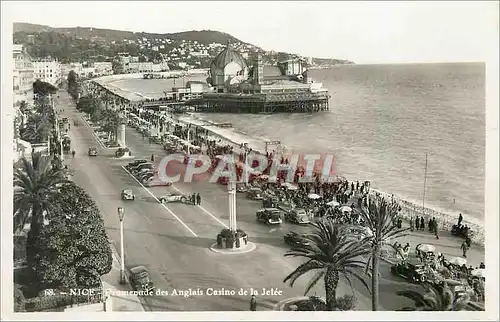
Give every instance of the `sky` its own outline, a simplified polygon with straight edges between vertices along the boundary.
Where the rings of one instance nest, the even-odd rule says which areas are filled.
[[[305,56],[346,59],[361,64],[381,63],[450,62],[483,62],[488,60],[494,42],[498,43],[499,17],[499,5],[497,1],[445,2],[430,1],[426,2],[315,2],[311,1],[277,2],[214,2],[184,1],[180,2],[86,1],[2,1],[2,22],[9,21],[25,22],[60,27],[89,27],[161,33],[208,29],[226,32],[242,40],[265,49],[295,53]]]

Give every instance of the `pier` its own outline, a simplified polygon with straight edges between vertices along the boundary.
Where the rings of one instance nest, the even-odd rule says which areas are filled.
[[[196,112],[212,112],[235,113],[309,113],[329,110],[329,96],[327,92],[322,92],[318,93],[279,93],[239,94],[225,93],[204,93],[201,99],[188,100],[186,104],[194,107]]]

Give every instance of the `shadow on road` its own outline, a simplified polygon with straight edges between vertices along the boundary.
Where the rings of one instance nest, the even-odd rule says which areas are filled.
[[[186,245],[193,246],[206,249],[208,250],[216,241],[216,237],[215,235],[213,239],[208,238],[192,237],[191,237],[169,236],[165,236],[168,238],[183,244]]]

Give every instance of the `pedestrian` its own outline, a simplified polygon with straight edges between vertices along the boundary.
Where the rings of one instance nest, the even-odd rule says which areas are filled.
[[[463,217],[461,213],[460,212],[458,220],[458,224],[456,225],[460,226],[462,221],[463,221]]]
[[[257,304],[255,295],[253,295],[251,296],[250,305],[250,310],[252,311],[256,311]]]
[[[434,223],[432,219],[429,219],[428,224],[428,226],[429,232],[433,232],[433,223]]]
[[[410,227],[411,231],[414,231],[414,225],[415,223],[413,217],[411,217],[410,222]]]
[[[151,157],[151,162],[155,162],[154,161],[155,157],[154,159],[154,154],[152,154]]]
[[[461,249],[463,253],[463,257],[465,258],[467,257],[466,254],[468,250],[468,247],[465,241],[463,241],[463,243],[461,245]]]
[[[197,193],[196,198],[196,203],[197,205],[201,205],[201,197],[199,193]]]
[[[420,219],[420,227],[423,232],[425,229],[425,221],[423,215]]]
[[[420,228],[420,217],[418,216],[417,215],[415,221],[415,225],[417,232]]]

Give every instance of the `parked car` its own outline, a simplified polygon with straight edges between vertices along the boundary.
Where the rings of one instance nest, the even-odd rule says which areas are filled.
[[[126,165],[127,168],[131,168],[143,163],[147,163],[150,161],[143,159],[138,159]]]
[[[139,169],[132,172],[136,177],[138,177],[142,175],[147,173],[151,173],[154,174],[154,170],[152,168],[146,167],[142,167],[144,168],[139,168]]]
[[[130,171],[133,172],[137,172],[143,169],[153,169],[153,164],[151,163],[143,163],[136,166],[130,168]]]
[[[236,191],[239,193],[247,192],[248,190],[248,188],[246,184],[242,183],[236,183]]]
[[[165,203],[178,202],[186,203],[188,200],[188,199],[185,195],[181,194],[177,194],[169,193],[158,198],[161,203]]]
[[[251,199],[252,200],[262,200],[263,198],[263,194],[261,189],[259,188],[251,187],[247,192],[247,198]]]
[[[131,269],[130,270],[130,281],[132,286],[134,290],[139,291],[145,291],[149,292],[154,290],[154,286],[152,282],[147,269],[143,266],[138,266]]]
[[[295,208],[285,213],[285,220],[286,220],[292,223],[299,224],[306,224],[310,222],[309,216],[305,210],[301,208]]]
[[[123,189],[121,193],[121,196],[122,200],[135,200],[135,196],[132,190],[130,189]]]
[[[420,264],[412,263],[408,261],[405,261],[392,265],[391,270],[391,274],[398,275],[408,281],[413,282],[424,282],[428,279],[425,275],[424,265]]]
[[[279,199],[275,196],[268,196],[268,197],[263,199],[262,201],[264,209],[265,208],[275,208],[279,202]]]
[[[88,151],[88,155],[91,156],[97,156],[97,148],[95,147],[89,147]]]
[[[293,247],[300,246],[305,246],[310,244],[311,243],[303,238],[302,237],[302,236],[295,232],[291,231],[284,236],[284,239],[285,243]]]
[[[256,212],[256,216],[258,221],[263,222],[269,225],[281,224],[282,222],[281,216],[281,212],[279,209],[275,208],[265,208]]]
[[[153,179],[154,178],[154,174],[149,172],[148,173],[140,174],[142,175],[137,178],[142,184],[144,184],[149,181]]]

